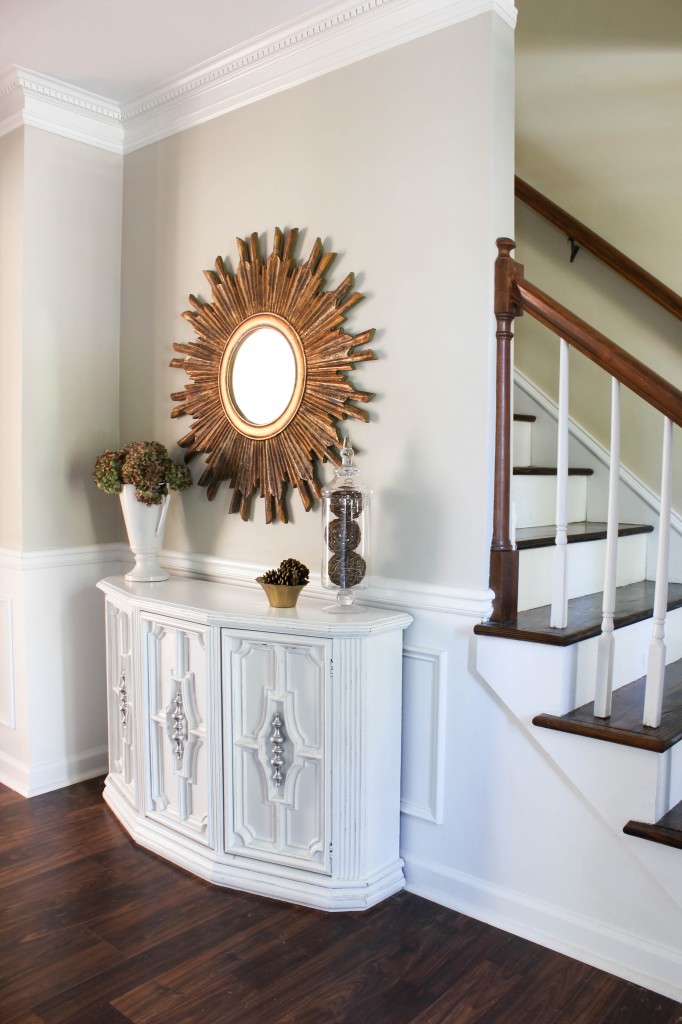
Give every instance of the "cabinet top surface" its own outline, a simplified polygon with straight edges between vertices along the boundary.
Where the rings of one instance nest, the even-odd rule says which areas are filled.
[[[334,606],[334,594],[326,601],[301,596],[296,607],[291,609],[270,608],[262,591],[240,586],[176,577],[158,583],[134,583],[126,581],[122,575],[101,580],[97,585],[107,595],[134,607],[176,617],[184,617],[217,625],[246,627],[283,632],[309,632],[334,636],[353,636],[405,628],[413,621],[407,613],[359,605],[338,612]]]

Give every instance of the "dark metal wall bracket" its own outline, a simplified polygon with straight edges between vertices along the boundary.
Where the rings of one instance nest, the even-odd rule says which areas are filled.
[[[581,248],[579,244],[570,236],[568,236],[568,240],[570,244],[571,248],[570,257],[570,262],[573,263]]]

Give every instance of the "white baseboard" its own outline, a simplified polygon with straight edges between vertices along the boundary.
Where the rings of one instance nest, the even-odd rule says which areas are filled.
[[[81,752],[69,758],[45,764],[32,765],[30,775],[30,786],[28,796],[35,796],[106,774],[108,770],[108,748],[104,746],[97,749]]]
[[[682,1002],[682,955],[680,951],[647,941],[598,921],[580,916],[520,893],[441,865],[427,862],[404,853],[407,891],[560,953]]]
[[[5,752],[0,751],[0,783],[4,785],[25,797],[30,796],[29,767],[26,763],[15,758]]]
[[[108,748],[104,747],[99,749],[83,752],[63,760],[30,766],[0,751],[0,783],[25,797],[33,797],[106,774],[108,767]]]

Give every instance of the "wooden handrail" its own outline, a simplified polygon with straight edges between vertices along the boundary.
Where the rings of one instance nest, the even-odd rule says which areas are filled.
[[[526,312],[582,353],[677,425],[682,427],[682,392],[633,356],[522,277],[514,275],[512,293],[519,308]]]
[[[555,226],[566,233],[569,238],[579,246],[585,249],[631,283],[677,318],[682,320],[682,297],[645,270],[586,226],[520,178],[515,176],[515,196]]]
[[[497,386],[493,526],[490,561],[490,587],[494,594],[491,622],[513,622],[517,613],[518,587],[518,553],[510,536],[511,414],[511,393],[513,369],[511,358],[514,319],[526,312],[579,351],[677,425],[682,426],[682,392],[612,341],[526,280],[523,265],[512,259],[513,239],[501,238],[497,240],[498,252],[495,268],[495,313],[497,321]]]

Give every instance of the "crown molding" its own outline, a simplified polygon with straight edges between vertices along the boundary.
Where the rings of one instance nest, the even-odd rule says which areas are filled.
[[[229,51],[146,94],[124,108],[125,152],[130,152],[241,107],[393,47],[484,13],[495,12],[513,27],[517,16],[512,0],[357,0],[342,0],[315,11],[316,17],[282,26],[277,32],[252,39],[246,45]]]
[[[0,76],[0,136],[22,125],[32,126],[119,154],[123,152],[124,132],[120,106],[114,102],[50,77],[16,66]]]
[[[319,8],[306,19],[280,26],[275,32],[252,39],[122,105],[39,73],[16,66],[0,76],[0,136],[22,125],[30,125],[119,154],[128,153],[246,105],[411,40],[486,13],[494,13],[513,28],[517,17],[512,0],[340,0]]]

